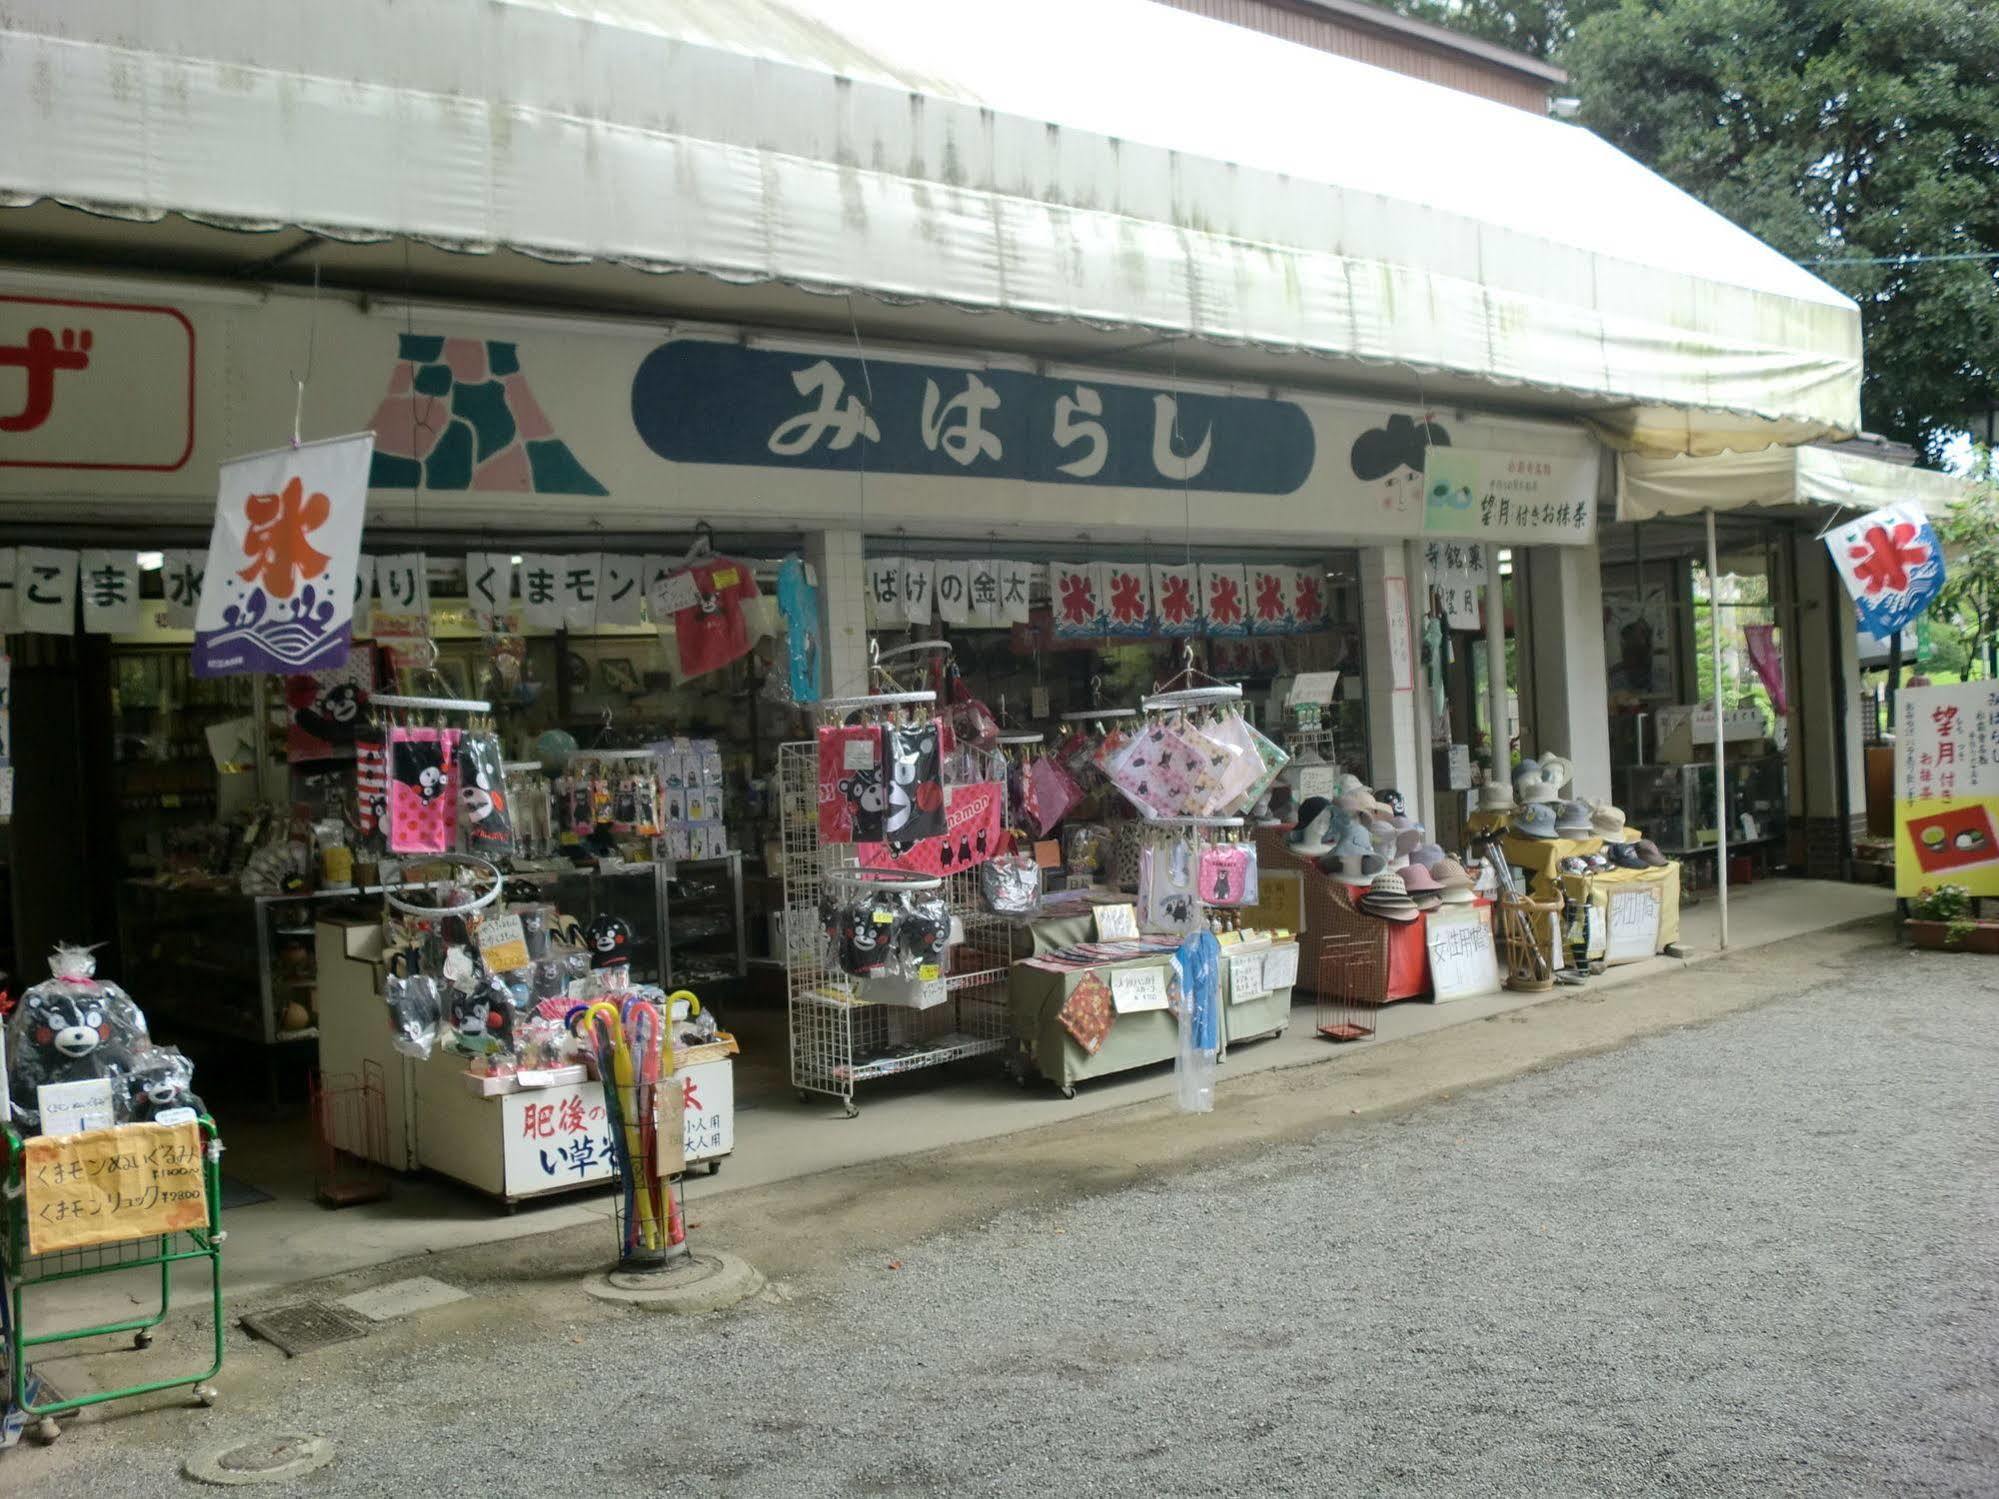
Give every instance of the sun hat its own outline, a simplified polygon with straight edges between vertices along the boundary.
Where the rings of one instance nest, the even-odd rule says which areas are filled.
[[[1415,920],[1420,913],[1418,908],[1410,896],[1400,875],[1392,872],[1383,872],[1377,876],[1368,892],[1356,900],[1357,907],[1368,914],[1403,923]]]
[[[1342,797],[1367,792],[1367,788],[1357,775],[1350,773],[1343,773],[1337,778],[1335,795]]]
[[[1318,866],[1323,873],[1349,884],[1359,885],[1371,883],[1383,868],[1383,860],[1376,854],[1366,829],[1360,823],[1351,823],[1330,852],[1319,859]]]
[[[1423,843],[1410,855],[1411,863],[1432,866],[1443,860],[1446,856],[1440,845],[1435,843]]]
[[[1371,795],[1363,789],[1358,791],[1344,793],[1336,798],[1336,806],[1351,817],[1372,817],[1374,813],[1374,804]]]
[[[1546,802],[1532,801],[1517,809],[1510,823],[1510,831],[1517,836],[1538,839],[1552,839],[1557,836],[1555,812],[1553,807]]]
[[[1562,837],[1587,838],[1593,836],[1591,811],[1587,804],[1577,800],[1568,800],[1560,803],[1556,815],[1556,831]]]
[[[1551,751],[1543,754],[1539,762],[1543,778],[1551,780],[1556,796],[1573,781],[1573,767],[1570,761],[1560,754]]]
[[[1396,851],[1397,855],[1413,861],[1417,853],[1424,845],[1425,832],[1419,827],[1409,827],[1398,832],[1396,836]]]
[[[1381,819],[1377,819],[1367,824],[1367,831],[1376,853],[1385,860],[1393,857],[1396,850],[1397,833],[1390,822]]]
[[[1445,858],[1430,868],[1429,873],[1439,887],[1441,904],[1469,904],[1473,902],[1473,882],[1468,872],[1455,859]]]
[[[1441,902],[1441,886],[1428,869],[1419,864],[1412,863],[1399,873],[1404,887],[1420,909],[1432,909]]]
[[[1482,812],[1508,812],[1514,808],[1514,800],[1510,786],[1504,781],[1495,780],[1484,783],[1479,789],[1478,810]]]
[[[1649,839],[1641,839],[1632,845],[1646,867],[1664,867],[1670,862],[1654,842]]]
[[[1625,815],[1621,809],[1609,803],[1598,802],[1591,805],[1591,826],[1593,834],[1608,843],[1623,843],[1633,841],[1625,825]]]
[[[1514,770],[1514,798],[1519,803],[1551,803],[1559,798],[1560,783],[1552,774],[1544,771],[1539,761],[1530,757]]]

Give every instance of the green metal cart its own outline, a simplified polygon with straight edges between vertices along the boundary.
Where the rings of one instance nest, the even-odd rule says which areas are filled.
[[[103,1243],[33,1255],[29,1251],[25,1139],[11,1126],[0,1129],[5,1162],[0,1162],[0,1293],[0,1321],[4,1321],[4,1357],[13,1408],[37,1423],[33,1432],[46,1443],[61,1434],[55,1418],[97,1403],[189,1387],[200,1404],[212,1405],[218,1396],[208,1381],[221,1369],[224,1351],[221,1268],[220,1143],[212,1119],[199,1119],[203,1154],[201,1173],[205,1191],[206,1223],[177,1232]],[[212,1357],[205,1370],[67,1398],[32,1402],[29,1391],[39,1388],[28,1363],[32,1350],[87,1339],[131,1334],[134,1349],[145,1350],[171,1309],[171,1275],[176,1264],[206,1260],[209,1270],[213,1334]],[[145,1270],[157,1266],[159,1273],[159,1307],[151,1315],[97,1325],[29,1334],[26,1320],[30,1289],[104,1275]]]

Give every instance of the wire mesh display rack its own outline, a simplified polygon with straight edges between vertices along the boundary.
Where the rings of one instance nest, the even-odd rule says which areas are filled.
[[[818,833],[818,748],[815,742],[793,742],[779,747],[779,803],[783,858],[784,920],[792,1080],[803,1101],[820,1094],[840,1099],[849,1118],[858,1114],[854,1091],[860,1083],[1005,1051],[1010,1033],[1007,991],[1013,930],[1005,919],[985,912],[979,903],[977,871],[942,876],[938,888],[964,940],[952,948],[952,968],[942,979],[943,999],[925,1008],[875,1002],[861,996],[859,983],[830,965],[820,910],[823,897],[860,871],[852,846],[821,844]]]
[[[220,1257],[225,1236],[220,1223],[220,1145],[212,1119],[201,1118],[206,1224],[184,1231],[30,1254],[25,1173],[27,1153],[23,1137],[11,1127],[0,1128],[0,1148],[6,1153],[0,1171],[0,1321],[11,1404],[38,1424],[38,1437],[53,1441],[60,1429],[54,1418],[98,1403],[189,1387],[203,1405],[213,1404],[217,1394],[208,1382],[220,1371],[225,1353]],[[135,1349],[146,1350],[171,1309],[171,1276],[176,1265],[202,1262],[208,1265],[212,1349],[206,1369],[66,1398],[37,1399],[43,1388],[29,1365],[32,1351],[81,1340],[130,1334]],[[27,1322],[30,1290],[105,1275],[153,1270],[159,1273],[159,1306],[139,1316],[101,1324],[30,1333]]]

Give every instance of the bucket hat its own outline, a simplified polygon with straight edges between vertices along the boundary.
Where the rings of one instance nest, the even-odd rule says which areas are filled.
[[[1560,782],[1549,772],[1544,772],[1540,761],[1530,757],[1514,770],[1513,784],[1515,801],[1522,803],[1552,803],[1559,799]]]
[[[1429,873],[1438,884],[1441,904],[1471,904],[1474,899],[1471,876],[1456,860],[1444,858],[1430,868]]]
[[[1511,820],[1510,831],[1517,836],[1538,839],[1552,839],[1557,837],[1555,812],[1553,806],[1544,801],[1535,801],[1519,807]]]
[[[1599,802],[1592,805],[1590,822],[1593,834],[1608,843],[1623,843],[1633,841],[1625,825],[1625,815],[1620,808],[1605,802]]]
[[[1556,832],[1564,838],[1587,838],[1593,836],[1592,814],[1587,804],[1577,800],[1568,800],[1560,803],[1556,815]]]
[[[1370,884],[1384,867],[1384,862],[1375,852],[1365,826],[1352,822],[1341,836],[1331,851],[1319,859],[1318,866],[1322,873],[1352,885]]]
[[[1649,839],[1640,839],[1632,846],[1647,867],[1663,867],[1670,862],[1654,842]]]
[[[1511,788],[1506,781],[1488,781],[1479,788],[1478,810],[1482,812],[1507,812],[1513,810],[1514,802]]]
[[[1551,781],[1556,796],[1572,782],[1574,773],[1572,764],[1563,756],[1552,751],[1542,754],[1539,762],[1543,778]]]
[[[1359,898],[1355,905],[1369,914],[1385,919],[1404,923],[1415,920],[1420,913],[1418,908],[1410,896],[1400,875],[1390,872],[1384,872],[1377,876],[1368,892]]]

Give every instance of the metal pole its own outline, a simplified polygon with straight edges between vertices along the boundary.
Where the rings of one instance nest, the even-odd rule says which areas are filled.
[[[1710,507],[1705,513],[1711,632],[1711,653],[1714,681],[1713,705],[1715,714],[1714,735],[1715,807],[1717,822],[1717,882],[1720,928],[1720,947],[1724,952],[1728,945],[1728,842],[1725,743],[1723,729],[1723,689],[1721,635],[1722,614],[1718,606],[1719,574],[1714,510]]]
[[[1511,773],[1505,638],[1504,581],[1499,570],[1498,548],[1487,545],[1488,574],[1485,603],[1485,626],[1488,674],[1488,709],[1490,725],[1490,776],[1496,783],[1510,786]]]

